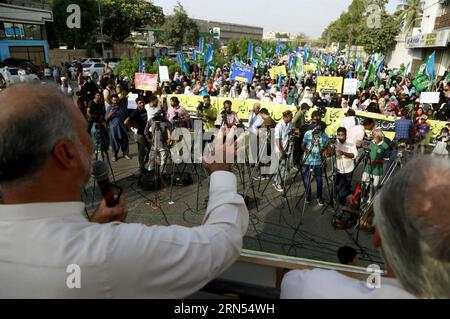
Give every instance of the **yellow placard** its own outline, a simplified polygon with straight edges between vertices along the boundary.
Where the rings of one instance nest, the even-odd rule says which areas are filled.
[[[335,93],[340,94],[342,93],[343,81],[343,77],[333,77],[319,76],[317,79],[317,90],[321,93]]]
[[[317,70],[317,65],[315,64],[307,64],[306,66],[305,64],[303,68],[304,72],[309,72],[309,71],[313,72]]]
[[[270,69],[269,70],[270,75],[271,79],[277,80],[275,79],[277,79],[279,75],[286,76],[287,76],[286,68],[283,64],[282,66],[274,67]]]

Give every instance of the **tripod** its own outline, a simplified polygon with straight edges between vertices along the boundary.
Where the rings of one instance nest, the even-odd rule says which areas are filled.
[[[164,139],[161,129],[161,121],[155,120],[153,129],[151,131],[153,142],[150,148],[149,159],[149,172],[153,171],[155,196],[155,200],[152,204],[152,208],[157,209],[161,208],[158,202],[158,191],[159,185],[158,181],[161,177],[162,180],[162,172],[164,171],[166,154],[169,151],[162,145],[164,144],[163,137]],[[158,158],[161,159],[158,164]]]
[[[327,186],[329,193],[329,201],[322,211],[322,215],[325,214],[326,209],[331,206],[335,213],[339,208],[337,177],[338,172],[337,165],[336,150],[336,146],[334,143],[330,143],[331,161],[331,176],[329,177],[327,176],[326,167],[324,167],[324,173]],[[327,180],[331,179],[331,187],[329,181]]]
[[[95,161],[99,160],[99,154],[104,162],[106,157],[106,159],[111,172],[112,178],[114,183],[116,183],[115,175],[112,166],[109,156],[108,152],[108,148],[109,142],[106,130],[102,123],[94,123],[95,128],[95,132],[93,133],[93,137],[95,141]],[[92,193],[92,200],[91,205],[93,206],[94,202],[96,183],[94,183]]]
[[[373,173],[373,169],[371,163],[370,150],[365,149],[363,155],[359,161],[355,168],[363,161],[363,171],[365,172],[366,168],[368,168],[368,172],[366,173],[368,177],[368,182],[362,178],[360,183],[361,187],[361,199],[359,200],[358,207],[357,223],[353,230],[353,234],[356,230],[356,237],[355,242],[358,246],[361,222],[367,217],[373,204],[375,191],[374,178]],[[369,197],[367,203],[363,203],[368,195],[369,193]]]

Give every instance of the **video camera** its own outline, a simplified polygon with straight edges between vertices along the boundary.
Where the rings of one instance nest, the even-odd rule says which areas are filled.
[[[156,112],[153,117],[153,121],[156,122],[161,122],[163,121],[165,117],[165,113],[164,110],[160,110]]]
[[[200,102],[198,105],[197,109],[198,111],[199,112],[203,114],[205,112],[206,108],[205,104],[203,103],[205,102]]]

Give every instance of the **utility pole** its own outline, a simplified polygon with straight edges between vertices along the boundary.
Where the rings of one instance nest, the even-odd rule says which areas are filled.
[[[105,58],[104,54],[105,54],[104,42],[103,31],[103,20],[101,12],[100,0],[97,0],[98,4],[99,15],[100,27],[101,36],[102,54],[102,58]]]

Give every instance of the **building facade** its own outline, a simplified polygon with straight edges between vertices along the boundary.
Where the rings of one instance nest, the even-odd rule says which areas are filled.
[[[238,40],[245,37],[254,40],[263,40],[263,28],[261,27],[251,26],[222,22],[194,19],[199,29],[200,33],[208,33],[215,28],[220,28],[220,40],[223,45],[227,45],[231,39],[236,39]]]
[[[399,68],[402,63],[405,65],[411,64],[411,72],[414,73],[424,60],[434,52],[436,52],[435,64],[436,76],[442,76],[450,65],[450,0],[427,0],[423,2],[423,12],[420,23],[417,23],[418,26],[413,29],[411,34],[400,34],[397,38],[397,43],[395,49],[387,56],[387,62],[390,67]]]
[[[46,39],[45,22],[48,21],[53,22],[53,13],[49,6],[29,1],[23,1],[9,0],[8,3],[0,3],[0,62],[7,58],[14,58],[31,60],[35,65],[41,65],[44,63],[49,63],[48,44]]]

